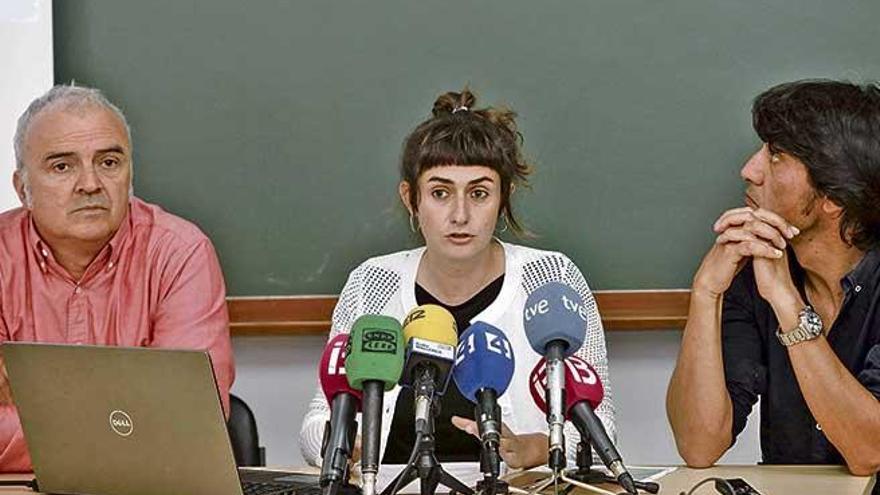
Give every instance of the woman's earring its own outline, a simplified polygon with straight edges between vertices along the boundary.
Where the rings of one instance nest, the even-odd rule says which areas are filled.
[[[410,228],[413,233],[416,233],[417,231],[414,221],[414,215],[411,211],[409,217],[409,222]]]
[[[501,219],[503,222],[503,226],[498,232],[499,234],[507,231],[509,226],[506,215],[501,215]]]

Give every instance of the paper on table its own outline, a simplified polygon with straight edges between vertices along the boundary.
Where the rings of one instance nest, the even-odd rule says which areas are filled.
[[[676,467],[650,467],[632,466],[627,468],[630,473],[636,480],[643,481],[655,481],[676,470]]]

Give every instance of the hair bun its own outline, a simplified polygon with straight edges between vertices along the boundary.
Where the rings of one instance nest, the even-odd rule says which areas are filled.
[[[462,110],[468,111],[473,109],[476,103],[476,97],[466,88],[459,92],[449,92],[442,94],[435,100],[432,111],[432,116],[437,117],[446,114],[452,114]]]

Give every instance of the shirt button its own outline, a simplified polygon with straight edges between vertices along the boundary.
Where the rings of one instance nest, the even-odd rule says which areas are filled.
[[[46,249],[42,249],[41,253],[44,258],[47,257],[48,257],[48,251]]]
[[[44,271],[46,270],[46,263],[41,261],[40,264],[41,269]]]
[[[862,286],[860,285],[856,285],[854,289],[857,293],[861,291],[862,290]]]
[[[78,285],[74,290],[75,294],[80,294],[82,290],[81,289]]]
[[[112,269],[114,266],[114,262],[112,261],[111,260],[108,264],[108,269]]]
[[[821,425],[817,423],[815,426],[815,427],[818,431],[822,431],[822,429]]]

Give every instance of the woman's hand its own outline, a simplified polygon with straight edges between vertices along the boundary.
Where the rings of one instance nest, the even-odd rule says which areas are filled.
[[[499,454],[508,467],[515,469],[527,469],[548,463],[548,436],[542,433],[535,433],[518,435],[513,433],[502,421],[501,430],[501,437],[499,449]],[[478,426],[475,421],[453,415],[452,420],[453,425],[479,439]]]

